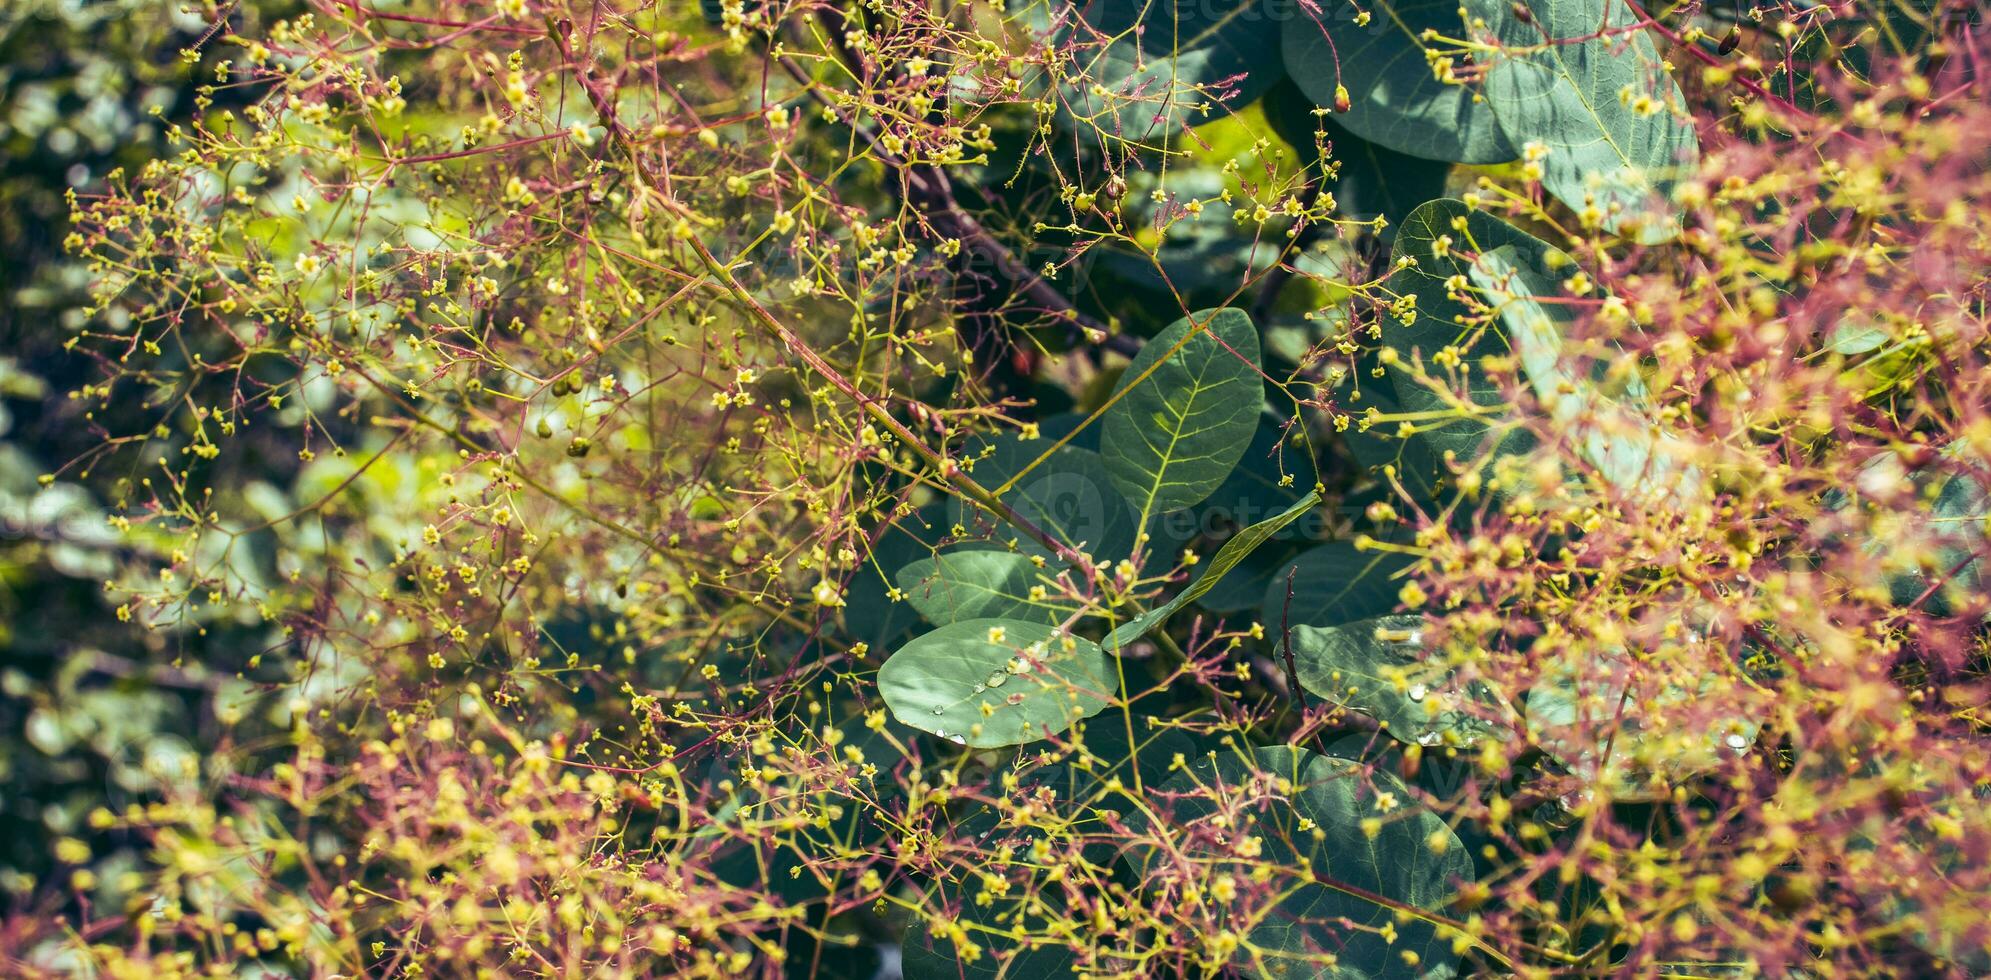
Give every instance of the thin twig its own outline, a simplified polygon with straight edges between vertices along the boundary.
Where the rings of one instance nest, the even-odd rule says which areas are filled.
[[[1131,357],[1142,347],[1139,338],[1113,331],[1105,324],[1079,310],[1074,302],[1020,259],[960,206],[948,176],[937,166],[909,164],[883,146],[879,132],[852,117],[849,112],[823,93],[799,63],[785,56],[778,61],[812,99],[827,108],[863,139],[874,156],[898,179],[885,181],[885,186],[901,190],[904,197],[941,237],[957,240],[967,252],[989,263],[1035,306],[1071,325],[1073,342],[1101,336],[1098,346]],[[840,38],[848,21],[843,11],[833,11],[837,21],[827,27],[832,38]],[[847,48],[841,55],[854,76],[858,68]]]
[[[1292,649],[1290,607],[1294,592],[1294,581],[1298,568],[1296,564],[1287,569],[1287,581],[1280,623],[1281,645],[1286,676],[1292,698],[1303,717],[1307,707],[1304,691],[1301,686]]]

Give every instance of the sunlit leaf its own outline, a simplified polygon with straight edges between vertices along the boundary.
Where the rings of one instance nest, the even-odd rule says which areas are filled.
[[[1690,462],[1691,447],[1658,429],[1643,413],[1603,392],[1592,370],[1573,370],[1564,348],[1575,313],[1557,283],[1538,265],[1530,263],[1514,245],[1503,245],[1481,254],[1468,273],[1490,306],[1496,310],[1537,399],[1577,444],[1577,450],[1607,484],[1622,492],[1659,494],[1681,507],[1702,496],[1700,470]],[[1643,387],[1634,380],[1627,393],[1642,401]]]
[[[1473,0],[1469,7],[1489,24],[1503,51],[1494,60],[1485,82],[1486,99],[1510,140],[1520,148],[1534,143],[1548,151],[1540,161],[1543,187],[1573,210],[1594,206],[1605,227],[1648,244],[1668,241],[1679,232],[1679,210],[1671,198],[1675,182],[1692,172],[1699,158],[1698,140],[1681,94],[1637,16],[1623,0],[1529,0],[1530,19],[1517,17],[1511,0]]]

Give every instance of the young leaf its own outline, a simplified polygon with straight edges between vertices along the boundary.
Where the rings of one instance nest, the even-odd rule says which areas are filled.
[[[1193,760],[1160,788],[1157,805],[1201,875],[1231,871],[1242,881],[1256,865],[1303,869],[1292,886],[1266,893],[1261,905],[1236,905],[1240,927],[1249,929],[1249,942],[1241,944],[1232,962],[1258,976],[1326,976],[1340,978],[1433,978],[1453,976],[1458,957],[1450,937],[1435,926],[1365,897],[1372,894],[1400,904],[1434,911],[1449,902],[1458,882],[1474,880],[1474,869],[1463,845],[1441,817],[1416,803],[1410,791],[1394,777],[1349,760],[1280,746],[1251,748],[1248,756],[1218,753]],[[1240,858],[1238,849],[1213,842],[1209,818],[1224,814],[1220,841],[1256,838],[1257,855]],[[1155,849],[1142,855],[1152,867],[1135,869],[1138,877],[1153,872],[1152,865],[1181,859]]]
[[[1392,577],[1414,561],[1409,556],[1387,551],[1361,551],[1348,542],[1331,542],[1303,553],[1273,575],[1263,598],[1260,621],[1273,634],[1281,626],[1330,626],[1388,614],[1398,607],[1401,584]],[[1288,603],[1289,580],[1292,594]]]
[[[1464,36],[1459,4],[1452,0],[1379,0],[1367,25],[1356,25],[1354,8],[1347,5],[1320,5],[1326,12],[1316,14],[1295,3],[1282,35],[1285,68],[1303,91],[1320,106],[1335,107],[1340,90],[1345,88],[1350,104],[1336,119],[1358,136],[1399,152],[1426,159],[1479,164],[1509,161],[1516,155],[1488,107],[1479,102],[1474,87],[1439,80],[1425,56],[1427,28],[1452,37]]]
[[[1606,228],[1648,244],[1667,242],[1679,232],[1679,212],[1670,195],[1678,178],[1692,172],[1700,156],[1697,137],[1677,84],[1670,78],[1654,45],[1624,0],[1530,0],[1528,20],[1517,17],[1511,0],[1472,0],[1471,8],[1490,25],[1503,49],[1486,77],[1485,97],[1508,137],[1524,147],[1531,142],[1548,150],[1541,162],[1543,187],[1573,210],[1594,206]]]
[[[909,563],[896,573],[896,582],[914,608],[931,623],[942,626],[964,620],[982,618],[1016,619],[1055,625],[1073,614],[1072,604],[1030,597],[1032,587],[1054,588],[1044,570],[1037,567],[1029,556],[1010,552],[972,550],[945,553]]]
[[[1450,683],[1451,671],[1435,657],[1424,637],[1426,627],[1421,616],[1393,615],[1331,627],[1296,626],[1291,639],[1299,681],[1307,690],[1337,705],[1382,721],[1386,733],[1399,741],[1422,745],[1471,744],[1495,730],[1478,715],[1459,709],[1460,700],[1480,696]]]
[[[1263,397],[1259,368],[1259,342],[1256,329],[1243,310],[1226,309],[1200,311],[1174,323],[1149,341],[1123,375],[1117,400],[1102,417],[1105,474],[1139,513],[1142,526],[1152,516],[1200,502],[1220,486],[1237,463],[1256,430]]]
[[[916,638],[889,657],[877,675],[880,692],[895,717],[903,723],[971,747],[984,748],[1021,744],[1062,731],[1074,721],[1103,711],[1117,688],[1117,679],[1100,647],[1092,641],[1062,633],[1050,626],[1021,620],[979,619],[952,623]]]
[[[1158,626],[1182,606],[1202,596],[1253,551],[1283,528],[1318,504],[1318,493],[1311,493],[1278,515],[1240,531],[1225,542],[1194,582],[1167,602],[1122,624],[1109,634],[1103,644],[1107,649],[1116,650]]]

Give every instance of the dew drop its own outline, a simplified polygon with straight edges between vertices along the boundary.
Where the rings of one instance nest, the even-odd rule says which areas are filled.
[[[1726,743],[1730,748],[1738,751],[1746,748],[1748,744],[1748,739],[1743,735],[1739,733],[1730,733],[1726,738]]]
[[[972,694],[978,694],[983,693],[986,689],[984,685],[980,684],[976,684],[972,689]]]
[[[1419,735],[1417,739],[1418,745],[1428,747],[1435,746],[1441,742],[1442,738],[1438,732],[1426,732]]]
[[[958,735],[947,735],[946,738],[953,743],[959,745],[965,745],[965,737]]]
[[[1009,679],[1011,675],[1007,672],[1003,670],[996,670],[991,673],[985,682],[987,688],[995,688],[1004,685]]]
[[[931,709],[931,713],[936,716],[943,715],[946,711],[946,707],[937,705]]]
[[[1428,689],[1424,684],[1418,683],[1411,686],[1408,691],[1409,698],[1414,702],[1422,702],[1428,693]]]

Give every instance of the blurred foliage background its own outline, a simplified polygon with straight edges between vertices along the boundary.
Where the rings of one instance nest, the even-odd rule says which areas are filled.
[[[106,871],[138,864],[133,842],[88,829],[86,816],[97,807],[121,807],[166,783],[189,778],[199,746],[216,735],[211,697],[222,686],[210,664],[245,658],[266,639],[258,630],[214,630],[191,650],[163,651],[161,637],[119,620],[101,589],[125,543],[106,523],[102,475],[61,468],[90,449],[97,436],[52,411],[45,399],[83,384],[91,365],[70,352],[68,342],[82,327],[88,272],[64,254],[72,189],[88,187],[114,168],[137,166],[163,153],[166,125],[190,113],[196,83],[179,54],[212,28],[198,12],[154,0],[20,0],[0,5],[0,652],[0,866],[0,899],[15,922],[31,909],[63,866],[86,863]],[[281,14],[290,3],[249,3],[241,15]],[[75,862],[78,846],[94,852],[89,862]]]

